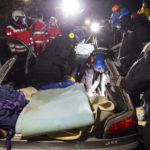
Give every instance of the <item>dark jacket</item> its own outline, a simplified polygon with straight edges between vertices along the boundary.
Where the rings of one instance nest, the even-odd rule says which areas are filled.
[[[145,91],[149,89],[150,85],[150,52],[148,55],[144,55],[143,57],[136,61],[130,69],[129,71],[123,80],[122,79],[121,85],[127,90],[129,94],[138,94]]]
[[[20,113],[23,109],[28,103],[28,102],[25,98],[25,97],[21,91],[15,90],[11,86],[7,85],[0,85],[0,128],[1,128],[5,130],[14,129],[15,127],[16,122],[18,117]]]
[[[75,43],[66,35],[64,36],[59,36],[50,43],[43,53],[41,53],[38,57],[36,61],[36,63],[30,71],[30,76],[31,78],[34,82],[34,86],[37,87],[47,84],[50,82],[57,82],[62,81],[63,77],[66,75],[70,74],[74,66],[75,53],[74,49]]]
[[[119,57],[122,67],[125,71],[125,75],[129,69],[132,65],[138,58],[142,50],[144,45],[142,44],[149,42],[150,40],[150,23],[144,17],[138,16],[132,20],[130,27],[129,25],[129,27],[130,33],[126,33],[123,38],[122,42],[122,46],[121,46],[119,51],[120,51]]]

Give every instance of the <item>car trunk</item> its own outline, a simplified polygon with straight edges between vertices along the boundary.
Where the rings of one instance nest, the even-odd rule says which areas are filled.
[[[60,141],[51,139],[48,135],[39,136],[26,139],[25,139],[20,135],[22,134],[16,134],[14,138],[12,140],[12,145],[13,149],[24,149],[22,148],[29,149],[49,149],[50,146],[54,149],[96,149],[105,148],[111,146],[117,146],[123,144],[125,140],[127,145],[131,143],[132,142],[134,143],[136,148],[137,143],[135,142],[136,140],[136,123],[132,126],[130,126],[126,128],[112,132],[109,131],[110,127],[114,124],[118,122],[122,121],[135,115],[135,111],[132,104],[130,99],[126,92],[117,87],[113,89],[110,88],[112,87],[108,84],[106,87],[107,98],[115,104],[115,110],[114,114],[105,119],[105,120],[96,130],[96,132],[91,135],[88,135],[88,138],[86,134],[79,139],[74,141]],[[1,142],[3,146],[5,143],[5,139],[1,139],[0,142]]]

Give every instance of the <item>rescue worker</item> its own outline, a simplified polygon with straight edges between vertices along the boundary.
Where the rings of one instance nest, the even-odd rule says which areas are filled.
[[[91,88],[93,83],[93,79],[94,80],[100,81],[100,78],[103,73],[104,73],[105,69],[105,64],[104,59],[109,58],[113,58],[114,56],[113,52],[111,51],[113,50],[108,50],[110,49],[100,47],[93,51],[92,55],[88,58],[86,62],[81,66],[80,72],[80,76],[79,81],[81,77],[81,82],[83,82],[85,86],[87,93],[90,93],[92,89]]]
[[[46,46],[46,26],[44,20],[43,22],[43,17],[40,13],[39,15],[38,13],[37,18],[34,23],[30,26],[30,28],[32,35],[34,43],[34,50],[35,50],[37,55],[39,55],[39,53],[43,51],[43,50]]]
[[[142,54],[140,58],[134,63],[125,77],[123,78],[120,76],[116,77],[114,84],[115,86],[119,86],[126,90],[129,94],[139,94],[144,92],[144,96],[143,97],[146,103],[146,110],[145,108],[146,114],[146,121],[147,119],[146,125],[144,128],[143,135],[143,139],[144,145],[146,150],[149,150],[150,148],[150,144],[149,140],[150,136],[150,41],[144,48],[142,52]],[[136,101],[138,101],[137,98]]]
[[[112,26],[113,34],[113,43],[114,45],[119,43],[120,42],[121,42],[122,35],[121,34],[119,20],[120,13],[120,9],[123,9],[118,5],[114,5],[112,8],[112,14],[110,18],[110,22]]]
[[[112,8],[112,14],[110,20],[112,25],[117,28],[119,25],[119,20],[118,15],[119,17],[119,12],[120,6],[118,5],[114,5]]]
[[[101,73],[103,73],[105,68],[105,65],[103,56],[99,54],[100,55],[91,56],[89,60],[86,64],[86,68],[85,73],[82,79],[82,81],[85,85],[86,91],[87,93],[90,92],[92,84],[93,84],[94,73],[95,71]],[[100,82],[100,77],[99,80]]]
[[[132,65],[138,58],[144,46],[150,39],[150,31],[149,29],[150,25],[148,20],[141,16],[138,15],[134,17],[136,18],[131,19],[129,12],[124,11],[120,11],[120,18],[119,16],[121,31],[122,29],[124,33],[121,46],[119,50],[119,57],[118,57],[121,64],[120,68],[120,72],[123,76],[127,73],[129,69]]]
[[[138,15],[134,17],[136,18],[131,19],[130,14],[129,14],[124,11],[120,11],[120,18],[119,16],[121,30],[125,31],[124,32],[124,35],[122,40],[122,44],[119,50],[119,54],[118,58],[120,62],[120,66],[118,67],[119,73],[120,71],[121,76],[126,76],[126,75],[131,67],[138,58],[140,55],[145,44],[150,41],[150,32],[149,28],[150,26],[149,21],[142,16]],[[140,106],[140,94],[138,93],[129,93],[130,96],[134,106],[136,107]]]
[[[10,25],[9,24],[6,28],[6,35],[12,37],[20,39],[24,42],[29,46],[32,46],[33,44],[33,42],[32,37],[30,32],[27,28],[26,17],[24,12],[20,10],[14,10],[12,13],[12,17]],[[13,55],[17,55],[18,57],[17,61],[13,67],[11,73],[12,73],[10,79],[14,81],[16,84],[20,84],[20,83],[24,82],[25,78],[24,72],[25,68],[26,57],[27,57],[28,52],[25,46],[20,43],[20,42],[13,40],[8,40],[8,45],[10,50],[12,54]]]
[[[46,32],[47,36],[47,43],[51,43],[56,37],[62,34],[61,30],[60,29],[57,24],[57,19],[55,17],[51,17],[47,27],[47,32],[46,30],[47,34]]]
[[[30,77],[33,83],[33,86],[38,87],[48,84],[51,82],[59,82],[63,80],[63,79],[66,75],[70,75],[74,67],[75,53],[74,49],[77,43],[77,41],[75,37],[73,36],[70,37],[69,35],[64,35],[62,36],[57,36],[52,42],[48,44],[47,48],[37,57],[36,63],[32,68],[30,71]]]
[[[11,37],[18,38],[22,40],[24,42],[29,46],[32,46],[33,44],[33,39],[32,39],[30,31],[27,28],[26,17],[24,12],[20,10],[16,10],[12,12],[12,19],[10,25],[9,24],[6,28],[6,35]],[[20,43],[13,40],[9,40],[8,45],[9,43],[9,47],[12,53],[12,54],[16,54],[21,56],[25,55],[26,57],[27,51],[27,50],[24,45],[23,45]]]
[[[137,12],[137,14],[140,14],[145,15],[149,20],[150,14],[150,8],[148,8],[148,1],[147,0],[143,0],[142,4],[142,8],[140,8]]]

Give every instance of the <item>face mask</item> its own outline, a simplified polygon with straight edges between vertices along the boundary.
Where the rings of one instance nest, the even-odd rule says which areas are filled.
[[[27,27],[26,18],[24,17],[19,17],[18,21],[16,22],[19,24],[25,27]]]
[[[55,27],[56,23],[55,19],[50,19],[50,23],[53,27],[54,25]]]

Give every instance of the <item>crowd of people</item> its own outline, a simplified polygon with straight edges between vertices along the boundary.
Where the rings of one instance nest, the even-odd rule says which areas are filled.
[[[41,51],[49,44],[47,43],[51,43],[54,38],[62,34],[57,24],[57,19],[54,17],[50,17],[50,18],[47,24],[43,21],[43,16],[40,14],[39,13],[35,19],[34,17],[34,21],[32,25],[29,27],[26,21],[26,16],[24,12],[20,10],[16,10],[12,12],[12,17],[10,23],[6,28],[6,35],[12,37],[18,38],[20,39],[27,44],[29,45],[27,46],[33,46],[34,50],[38,56],[40,52]],[[22,45],[22,47],[17,43],[13,41],[9,41],[9,47],[12,53],[15,53],[20,54],[25,52],[26,50]]]
[[[26,17],[25,13],[21,10],[14,10],[12,13],[11,20],[10,18],[10,23],[7,27],[6,25],[6,35],[13,38],[17,38],[21,40],[31,48],[37,56],[44,51],[53,40],[58,36],[62,34],[61,30],[58,26],[57,23],[57,19],[54,17],[50,17],[47,24],[43,20],[43,16],[40,14],[38,14],[31,25],[32,26],[28,26]],[[24,82],[25,78],[24,72],[25,68],[25,64],[28,53],[28,51],[26,47],[19,42],[18,41],[9,39],[8,41],[8,45],[11,52],[11,55],[15,55],[19,56],[17,61],[13,68],[12,67],[11,80],[13,81],[17,84]]]

